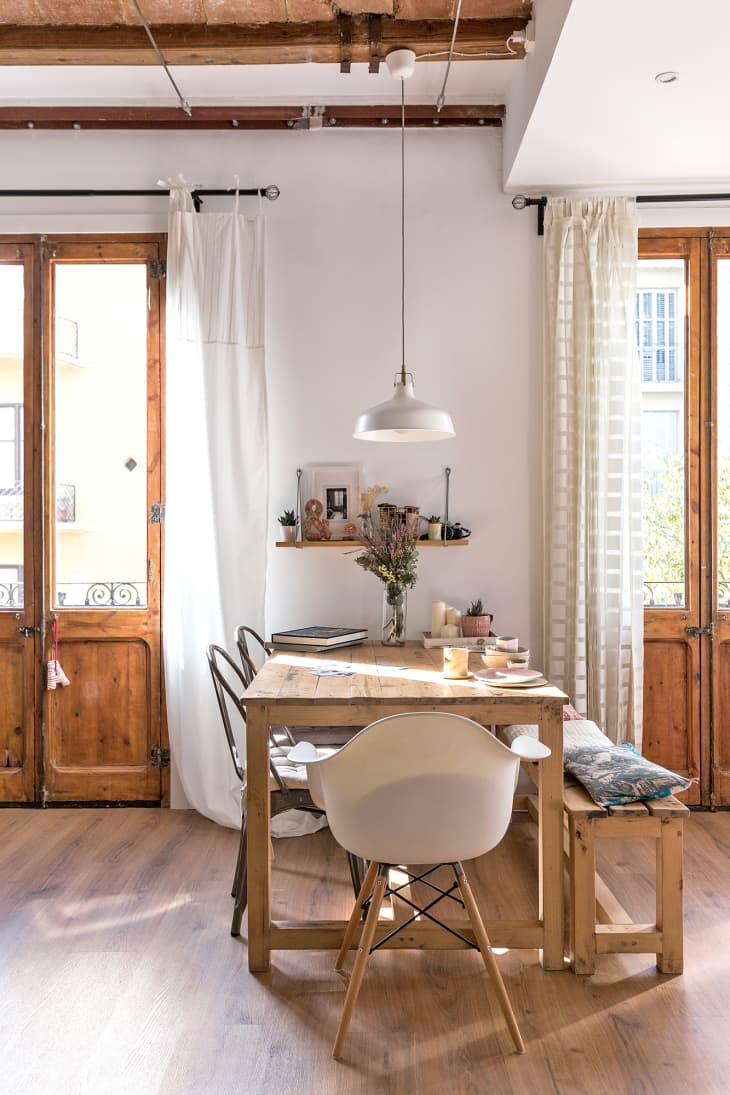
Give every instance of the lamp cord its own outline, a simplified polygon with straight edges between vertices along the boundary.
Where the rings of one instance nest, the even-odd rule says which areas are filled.
[[[402,358],[401,383],[405,388],[406,382],[405,355],[405,89],[405,81],[402,77],[401,82],[401,316],[402,338]]]

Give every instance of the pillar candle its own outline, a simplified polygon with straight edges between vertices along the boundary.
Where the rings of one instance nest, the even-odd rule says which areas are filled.
[[[446,625],[455,625],[459,627],[459,635],[461,632],[461,619],[462,613],[457,609],[447,606],[446,611]]]
[[[454,624],[452,625],[445,625],[440,628],[440,636],[444,638],[455,638],[460,636],[460,627]]]
[[[445,647],[444,651],[443,674],[445,678],[452,679],[462,679],[468,676],[468,666],[469,650],[456,647]]]
[[[441,628],[446,624],[446,604],[442,601],[432,601],[431,618],[431,637],[435,638],[439,637],[441,633]]]

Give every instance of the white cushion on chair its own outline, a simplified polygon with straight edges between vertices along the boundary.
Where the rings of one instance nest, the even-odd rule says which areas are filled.
[[[308,785],[307,767],[303,764],[297,764],[289,759],[289,754],[294,747],[290,745],[278,745],[270,750],[271,760],[276,770],[286,787],[292,790],[299,789],[306,789]],[[336,749],[320,748],[316,750],[321,758],[330,756],[337,751]],[[279,789],[273,776],[270,776],[270,790],[274,791]]]

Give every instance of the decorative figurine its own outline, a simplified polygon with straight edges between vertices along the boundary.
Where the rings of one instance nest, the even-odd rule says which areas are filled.
[[[322,502],[318,499],[312,498],[305,503],[305,514],[303,524],[303,535],[305,540],[314,541],[331,540],[331,529],[328,521],[322,517],[324,509]]]

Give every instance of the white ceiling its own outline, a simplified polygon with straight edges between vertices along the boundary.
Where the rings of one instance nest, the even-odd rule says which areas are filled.
[[[724,0],[620,0],[572,0],[536,103],[505,182],[510,190],[621,189],[634,193],[730,187],[730,144],[727,131],[727,105],[730,92],[730,67],[722,53],[730,37],[730,2]],[[678,82],[659,86],[653,76],[669,69],[681,73]],[[537,0],[537,41],[540,33],[540,7],[555,0]]]
[[[346,102],[378,104],[400,101],[400,88],[383,65],[379,74],[368,74],[367,64],[353,64],[351,74],[341,74],[338,65],[308,64],[262,66],[177,66],[171,70],[182,92],[192,105],[226,105],[342,103]],[[175,106],[177,101],[162,68],[152,66],[0,67],[0,105],[136,105]],[[483,61],[453,63],[448,83],[447,102],[488,104],[503,102],[512,78],[519,75],[519,61]],[[408,81],[406,95],[409,102],[434,102],[441,88],[446,64],[433,62],[417,64],[415,75]]]
[[[555,192],[573,189],[638,193],[730,188],[730,142],[727,138],[727,104],[730,91],[730,67],[721,52],[730,35],[730,0],[603,0],[534,0],[536,48],[524,61],[454,62],[449,80],[447,103],[508,103],[506,145],[510,150],[504,186],[510,191]],[[179,67],[173,70],[182,91],[192,104],[381,103],[399,101],[399,89],[383,65],[380,74],[370,75],[365,65],[354,65],[350,75],[341,75],[337,65],[302,64],[273,66]],[[176,105],[174,95],[161,69],[153,67],[0,67],[0,105],[125,105],[129,104]],[[435,102],[443,80],[444,63],[419,63],[405,93],[410,102]],[[680,77],[675,84],[657,85],[653,76],[666,69],[678,70]],[[510,110],[520,96],[530,109]]]

